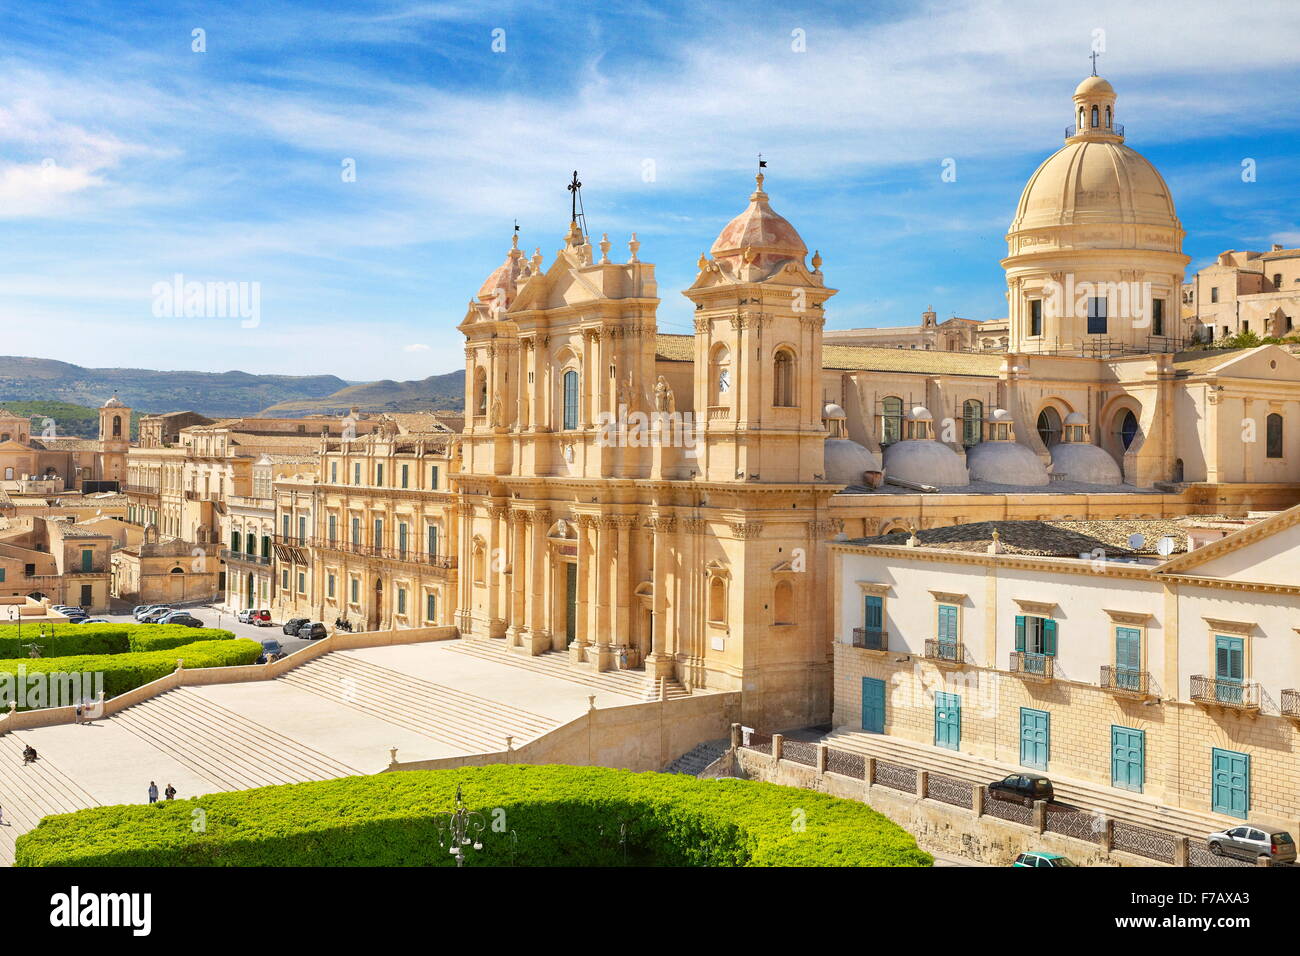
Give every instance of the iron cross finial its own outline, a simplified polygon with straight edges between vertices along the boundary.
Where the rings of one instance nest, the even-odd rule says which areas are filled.
[[[576,222],[577,216],[577,205],[578,191],[582,185],[578,178],[578,172],[574,169],[572,180],[566,187],[571,194],[571,221]]]
[[[1094,50],[1091,54],[1092,66],[1092,75],[1097,76],[1096,66],[1096,62],[1098,54],[1098,51]]]

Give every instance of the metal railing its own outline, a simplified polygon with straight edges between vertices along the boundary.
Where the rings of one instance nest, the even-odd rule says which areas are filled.
[[[859,627],[852,630],[852,646],[879,651],[887,650],[887,644],[888,640],[886,632],[882,630]]]
[[[1076,125],[1072,124],[1065,128],[1065,138],[1068,139],[1081,133],[1093,133],[1112,134],[1120,136],[1124,136],[1124,128],[1123,124],[1115,123],[1110,126],[1085,126],[1081,128]]]
[[[1124,693],[1140,694],[1144,695],[1150,693],[1150,673],[1143,671],[1107,665],[1102,665],[1101,670],[1100,686],[1104,689]]]
[[[1191,697],[1193,701],[1240,709],[1260,709],[1260,685],[1253,681],[1231,681],[1203,675],[1191,676]]]
[[[429,553],[411,548],[404,549],[356,543],[344,539],[310,538],[310,547],[366,557],[373,557],[404,562],[453,571],[459,564],[456,556]]]
[[[272,562],[269,556],[264,556],[254,553],[250,553],[223,548],[219,551],[221,559],[230,562],[239,562],[260,565],[268,565]]]
[[[925,659],[951,663],[964,663],[964,646],[959,643],[947,642],[934,639],[926,639],[924,653]]]
[[[1300,717],[1300,690],[1292,689],[1285,689],[1281,691],[1280,712],[1283,716],[1294,717]]]
[[[1011,673],[1027,677],[1048,680],[1054,678],[1054,658],[1050,656],[1017,651],[1011,653],[1009,669]]]

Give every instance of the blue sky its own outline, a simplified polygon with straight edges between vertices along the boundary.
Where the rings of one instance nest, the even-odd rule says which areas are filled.
[[[620,257],[633,230],[659,277],[661,330],[689,331],[688,287],[699,255],[747,201],[758,151],[767,159],[772,205],[795,224],[839,294],[829,304],[828,327],[913,324],[925,307],[978,319],[1004,315],[1003,238],[1025,179],[1061,142],[1074,86],[1088,71],[1095,30],[1104,30],[1099,71],[1114,83],[1129,144],[1153,161],[1170,182],[1195,268],[1225,249],[1300,244],[1300,11],[1294,3],[1176,3],[1088,3],[1086,11],[1035,3],[652,3],[173,3],[162,13],[138,3],[1,2],[0,13],[0,309],[5,353],[55,358],[86,365],[336,374],[351,380],[419,378],[464,366],[458,323],[483,278],[503,259],[517,217],[524,246],[552,259],[568,223],[567,176],[578,168],[592,237],[607,233]],[[261,323],[251,329],[230,318],[155,318],[152,288],[179,273],[189,280],[260,283]],[[1256,182],[1242,182],[1241,161],[1256,160]],[[194,29],[205,31],[206,53],[191,50]],[[956,181],[941,182],[942,163],[956,161]],[[356,161],[355,183],[340,176],[345,158]],[[505,51],[493,51],[494,31],[504,31]]]

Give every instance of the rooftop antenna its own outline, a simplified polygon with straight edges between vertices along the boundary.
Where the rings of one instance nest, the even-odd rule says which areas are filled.
[[[566,188],[571,192],[571,223],[580,224],[582,236],[586,237],[587,229],[580,191],[582,184],[579,180],[577,170],[575,170],[571,181]]]
[[[1092,66],[1092,76],[1097,76],[1096,63],[1098,53],[1095,49],[1091,54]]]

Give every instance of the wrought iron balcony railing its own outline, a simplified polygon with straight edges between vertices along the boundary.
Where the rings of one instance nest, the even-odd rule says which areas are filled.
[[[1195,674],[1191,679],[1191,699],[1197,702],[1244,710],[1258,710],[1260,706],[1260,685],[1253,681],[1235,681]]]
[[[1051,680],[1054,676],[1054,658],[1047,655],[1016,651],[1011,653],[1009,669],[1011,673],[1030,678],[1042,680]]]
[[[1081,133],[1096,133],[1105,134],[1112,133],[1119,136],[1124,136],[1125,132],[1123,124],[1115,123],[1108,127],[1098,125],[1096,126],[1085,126],[1081,128],[1075,125],[1070,125],[1065,128],[1065,138],[1068,139]]]
[[[882,629],[854,628],[852,632],[852,645],[858,647],[870,650],[882,651],[887,650],[887,634]]]
[[[233,551],[227,548],[223,548],[220,552],[221,559],[230,562],[239,562],[260,565],[269,565],[271,560],[269,556],[263,556],[259,554],[240,551]]]
[[[1105,689],[1120,693],[1126,693],[1138,695],[1146,695],[1150,693],[1150,674],[1144,671],[1107,665],[1101,667],[1100,686]]]
[[[1282,715],[1295,718],[1300,718],[1300,690],[1292,689],[1284,689],[1281,693],[1280,711]]]
[[[964,647],[961,643],[953,642],[947,642],[935,639],[927,639],[925,643],[925,658],[933,661],[957,664],[964,663]]]

